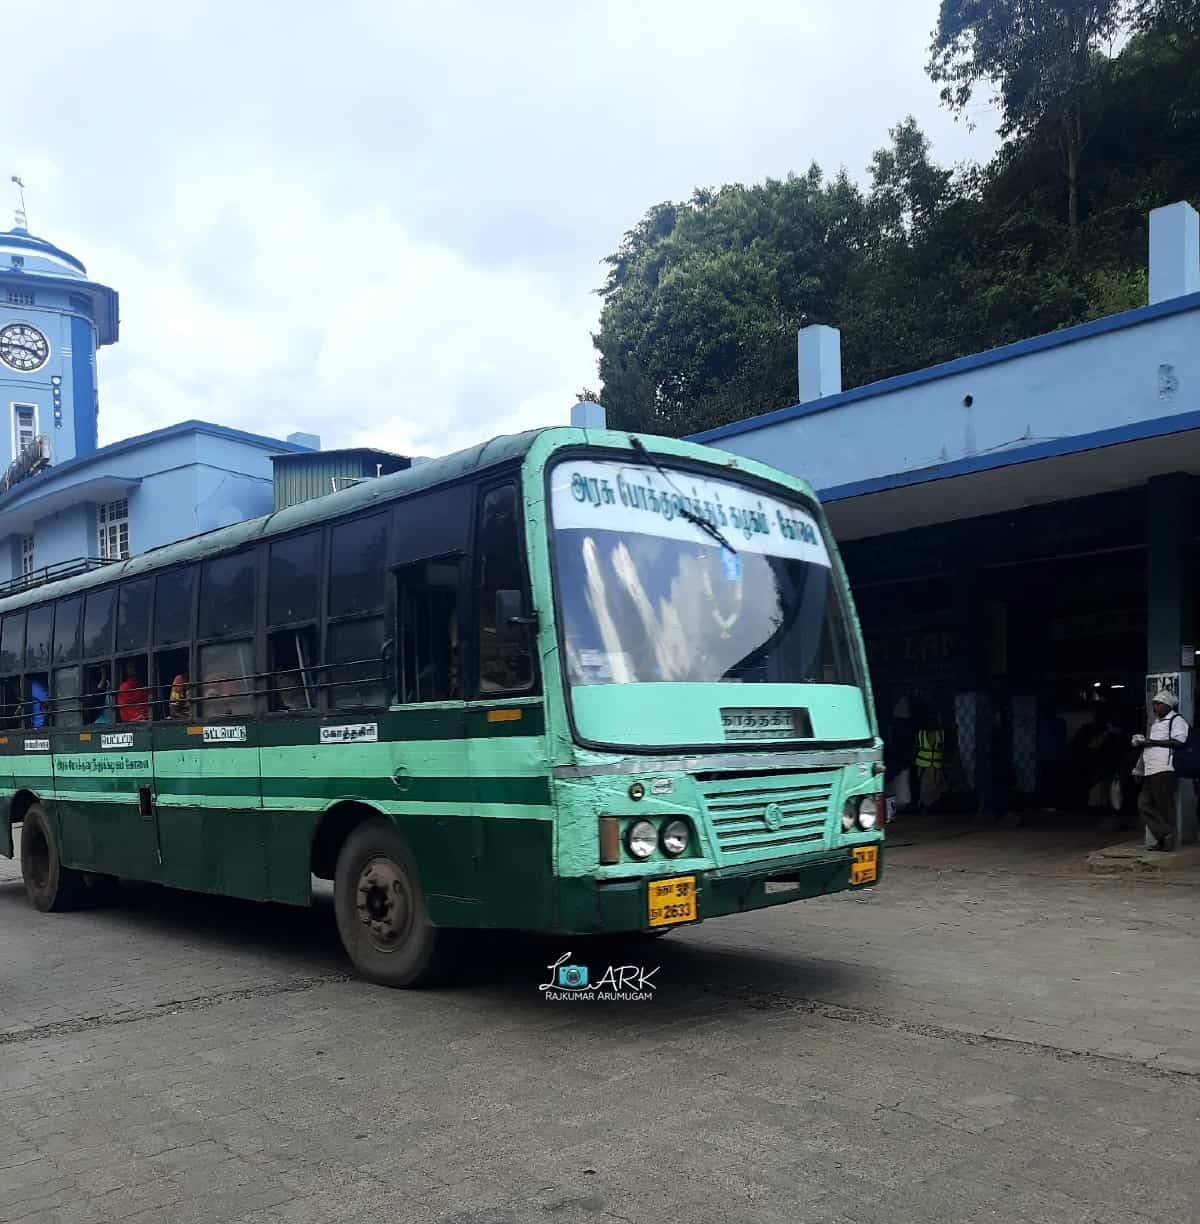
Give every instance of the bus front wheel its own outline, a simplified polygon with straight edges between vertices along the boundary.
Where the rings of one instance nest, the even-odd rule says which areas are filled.
[[[390,987],[416,987],[429,981],[442,967],[447,936],[429,921],[414,859],[405,837],[388,821],[375,818],[355,828],[342,846],[336,865],[334,896],[336,919],[342,943],[357,971],[368,980]]]
[[[36,909],[43,912],[68,910],[79,903],[84,882],[81,873],[64,865],[61,859],[60,848],[47,816],[40,804],[33,804],[25,813],[21,839],[21,859],[22,875],[27,896]]]

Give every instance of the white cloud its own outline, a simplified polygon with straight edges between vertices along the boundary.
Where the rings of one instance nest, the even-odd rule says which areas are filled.
[[[892,123],[915,111],[944,161],[989,152],[993,137],[968,131],[941,112],[922,66],[938,0],[746,0],[620,0],[574,5],[348,0],[337,11],[271,0],[255,5],[218,0],[197,9],[144,0],[81,9],[71,0],[50,0],[6,15],[6,45],[23,48],[55,29],[52,91],[42,57],[19,53],[6,62],[10,130],[37,135],[9,157],[30,184],[31,227],[81,256],[93,275],[121,291],[122,341],[101,355],[101,434],[105,442],[192,415],[271,433],[308,429],[335,445],[354,441],[434,453],[511,428],[563,419],[580,385],[596,383],[590,335],[597,321],[601,259],[650,205],[700,186],[781,176],[814,160],[860,172]]]

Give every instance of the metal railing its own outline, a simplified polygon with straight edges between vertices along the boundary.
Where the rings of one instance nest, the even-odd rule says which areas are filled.
[[[255,718],[260,714],[257,698],[267,697],[268,713],[316,714],[365,707],[353,702],[340,705],[338,691],[386,686],[389,679],[378,655],[372,658],[309,666],[307,679],[299,677],[296,669],[236,676],[214,677],[153,685],[140,683],[128,691],[129,700],[121,706],[116,701],[119,686],[55,697],[36,698],[28,693],[5,693],[3,687],[18,678],[0,682],[0,728],[38,730],[55,727],[76,729],[105,724],[125,726],[154,721],[181,721],[229,718]],[[250,709],[218,709],[221,702],[249,703]],[[330,693],[327,712],[321,709],[321,693]],[[122,711],[143,711],[139,716],[122,718]],[[372,672],[351,674],[350,669],[376,668]],[[315,679],[318,672],[334,678]],[[380,706],[390,700],[386,692]],[[32,673],[24,673],[27,684]]]
[[[46,566],[37,567],[28,573],[22,574],[0,583],[0,597],[4,597],[82,574],[117,563],[119,559],[109,559],[87,556]]]

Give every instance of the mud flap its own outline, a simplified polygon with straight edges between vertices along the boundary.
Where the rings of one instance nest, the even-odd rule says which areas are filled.
[[[0,828],[0,854],[10,859],[14,857],[13,824],[5,817]]]

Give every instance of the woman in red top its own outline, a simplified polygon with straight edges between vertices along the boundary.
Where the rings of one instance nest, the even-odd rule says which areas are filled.
[[[132,660],[126,663],[125,678],[118,687],[115,700],[118,722],[146,721],[149,719],[149,691],[139,677],[136,663]]]

